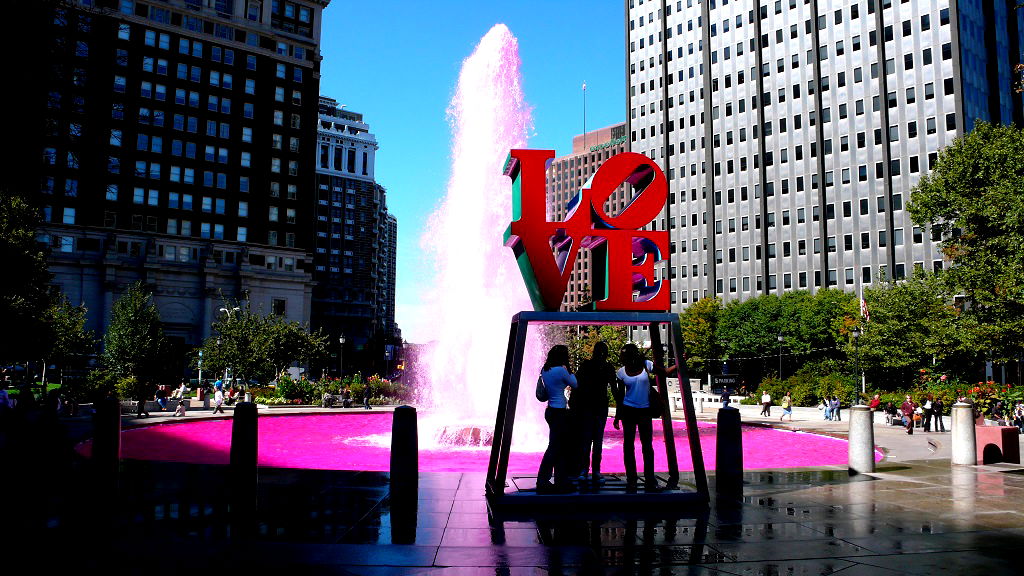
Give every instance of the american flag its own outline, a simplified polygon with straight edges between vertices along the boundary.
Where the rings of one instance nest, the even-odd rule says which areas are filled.
[[[861,297],[860,304],[860,311],[861,315],[865,322],[870,322],[870,316],[867,303],[865,299]]]

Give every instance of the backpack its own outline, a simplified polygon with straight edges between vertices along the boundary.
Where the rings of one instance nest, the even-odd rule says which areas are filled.
[[[543,380],[542,376],[538,376],[535,393],[537,400],[541,402],[547,402],[550,397],[546,386]]]

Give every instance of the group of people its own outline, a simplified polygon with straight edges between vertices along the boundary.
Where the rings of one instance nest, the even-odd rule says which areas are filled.
[[[781,405],[783,412],[779,420],[782,421],[788,416],[790,421],[792,421],[792,400],[791,393],[787,391],[784,395],[781,401]],[[761,400],[762,409],[760,413],[760,416],[771,417],[772,398],[769,392],[766,390],[762,393]]]
[[[931,432],[934,424],[934,432],[945,432],[944,422],[942,417],[944,408],[941,398],[935,397],[932,393],[928,393],[919,404],[913,401],[911,395],[906,395],[904,401],[898,409],[898,414],[908,435],[913,435],[916,420],[920,421],[924,432]]]
[[[637,346],[628,343],[619,353],[623,366],[616,369],[608,362],[609,350],[605,342],[598,342],[594,347],[591,358],[582,362],[575,375],[570,369],[569,352],[565,345],[556,345],[549,351],[540,376],[548,397],[545,419],[549,427],[549,441],[537,474],[537,493],[567,493],[577,491],[571,480],[576,475],[581,485],[598,489],[603,481],[601,477],[602,447],[606,424],[609,413],[608,398],[609,388],[617,404],[613,427],[623,430],[623,450],[627,491],[635,491],[638,478],[634,441],[639,434],[644,471],[644,487],[647,492],[661,491],[654,473],[654,459],[652,418],[656,417],[651,408],[665,405],[656,398],[652,402],[651,394],[657,394],[655,375],[665,377],[674,371],[646,359]]]
[[[821,404],[824,409],[824,419],[831,421],[841,421],[841,403],[838,396],[829,397],[827,396],[823,398]]]
[[[353,405],[353,396],[350,388],[346,385],[337,395],[333,395],[326,391],[323,396],[321,406],[327,408],[332,407],[340,400],[342,408],[351,408]],[[364,409],[371,409],[370,403],[371,395],[371,390],[369,386],[365,386],[362,399]]]

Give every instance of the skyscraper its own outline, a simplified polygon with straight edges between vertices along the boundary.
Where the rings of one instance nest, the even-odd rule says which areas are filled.
[[[735,0],[625,1],[630,146],[660,163],[670,181],[670,211],[664,224],[671,232],[670,260],[663,272],[673,279],[672,302],[680,307],[707,295],[728,300],[828,285],[856,291],[881,279],[906,277],[914,267],[942,268],[941,238],[913,225],[905,208],[913,186],[935,161],[938,151],[972,128],[975,118],[1005,123],[1021,121],[1022,100],[1011,91],[1012,67],[1019,59],[1023,16],[1013,10],[1014,2],[851,0],[836,1],[792,0],[741,2]]]
[[[345,348],[357,353],[364,352],[365,358],[349,355],[354,364],[359,361],[365,369],[367,363],[383,360],[383,350],[375,354],[368,347],[379,347],[400,338],[395,325],[395,246],[397,235],[397,220],[387,210],[386,189],[375,181],[374,162],[378,143],[360,114],[346,110],[333,99],[321,96],[319,100],[316,205],[311,245],[315,247],[313,262],[314,291],[312,320],[314,327],[322,327],[335,343],[343,334],[346,340]]]
[[[315,204],[315,150],[321,13],[330,0],[81,0],[51,3],[52,14],[44,34],[53,41],[39,74],[45,102],[34,110],[42,117],[43,133],[32,165],[45,218],[39,237],[51,244],[53,281],[75,303],[84,302],[89,310],[88,327],[102,332],[113,301],[133,282],[142,281],[153,293],[168,335],[181,348],[198,343],[209,331],[225,299],[249,303],[254,309],[304,321],[310,317],[311,234],[307,233]]]

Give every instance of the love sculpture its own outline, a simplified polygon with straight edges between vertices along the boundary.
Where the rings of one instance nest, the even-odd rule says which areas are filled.
[[[668,255],[669,232],[643,229],[660,215],[666,204],[668,185],[661,168],[644,155],[624,152],[608,158],[570,201],[565,218],[560,221],[547,220],[545,175],[548,161],[554,157],[554,150],[511,150],[503,171],[512,181],[513,206],[512,221],[504,236],[505,245],[512,248],[535,310],[513,315],[485,487],[491,511],[519,514],[535,511],[543,514],[556,513],[560,505],[571,511],[600,502],[604,508],[636,509],[645,506],[678,510],[689,503],[698,508],[707,507],[709,493],[695,414],[685,363],[679,315],[668,312],[671,292],[667,278],[655,279],[655,264]],[[680,487],[671,411],[664,409],[660,417],[668,470],[666,492],[621,497],[628,490],[624,482],[610,482],[597,493],[558,496],[538,495],[529,478],[506,478],[521,378],[531,381],[537,374],[523,376],[523,364],[529,324],[556,325],[611,325],[647,328],[656,361],[662,361],[661,326],[668,326],[670,349],[677,372],[693,467],[692,489]],[[591,250],[593,311],[559,311],[580,248]],[[627,205],[613,215],[604,209],[607,201],[623,183],[632,188],[633,194]],[[666,407],[669,389],[664,377],[652,379]]]
[[[668,254],[669,232],[641,230],[662,212],[667,198],[667,183],[661,169],[643,154],[622,153],[608,159],[569,203],[567,215],[563,221],[548,221],[546,215],[545,173],[547,161],[555,156],[552,150],[512,150],[504,172],[513,180],[513,221],[505,233],[505,244],[513,249],[535,310],[558,311],[580,247],[603,253],[605,286],[595,286],[595,310],[629,310],[666,311],[669,307],[668,279],[654,280],[654,265]],[[636,193],[627,206],[617,215],[609,215],[604,208],[605,203],[622,183],[630,184]],[[595,267],[602,267],[602,263],[595,262]]]

